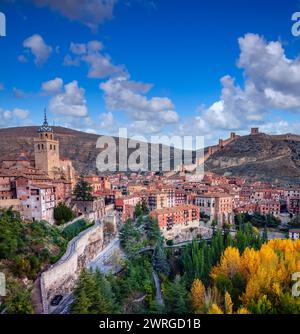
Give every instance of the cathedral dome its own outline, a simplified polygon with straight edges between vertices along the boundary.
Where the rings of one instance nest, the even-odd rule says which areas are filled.
[[[29,160],[25,155],[23,152],[17,159],[17,161],[29,161]]]

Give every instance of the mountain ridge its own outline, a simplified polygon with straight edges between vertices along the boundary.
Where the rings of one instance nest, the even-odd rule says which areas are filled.
[[[244,177],[251,180],[261,180],[275,182],[283,182],[300,183],[300,136],[295,134],[270,135],[262,133],[259,133],[254,135],[238,136],[233,140],[220,149],[216,150],[206,158],[205,165],[205,169],[216,173],[220,175],[227,175]],[[102,151],[96,148],[97,139],[103,135],[84,132],[58,126],[53,128],[56,137],[60,142],[60,153],[62,158],[66,158],[72,160],[76,170],[81,174],[92,174],[97,173],[96,164],[96,157]],[[33,139],[37,134],[38,126],[30,126],[26,127],[0,128],[0,162],[7,159],[16,159],[23,151],[33,160]],[[205,147],[205,152],[209,152],[209,147]],[[117,143],[119,138],[114,137]],[[171,152],[171,161],[173,156]],[[210,147],[216,147],[216,145]]]

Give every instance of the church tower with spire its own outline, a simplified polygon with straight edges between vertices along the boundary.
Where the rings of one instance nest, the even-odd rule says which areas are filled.
[[[44,114],[44,122],[38,131],[38,137],[34,139],[35,166],[37,168],[47,173],[49,177],[54,178],[57,171],[60,167],[59,150],[59,141],[55,140],[53,130],[49,125],[47,119],[46,108]]]

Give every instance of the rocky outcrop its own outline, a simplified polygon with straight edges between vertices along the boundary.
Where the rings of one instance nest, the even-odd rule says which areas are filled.
[[[241,176],[253,180],[258,180],[299,183],[300,177],[300,137],[295,135],[272,136],[264,134],[258,134],[254,136],[252,135],[240,137],[209,157],[205,164],[207,169],[222,175],[226,175]]]

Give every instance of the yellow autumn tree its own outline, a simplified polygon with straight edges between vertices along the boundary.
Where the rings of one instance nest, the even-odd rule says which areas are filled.
[[[205,287],[201,281],[202,280],[196,279],[193,282],[191,289],[191,302],[193,310],[196,314],[202,313],[204,309],[205,301]]]
[[[220,264],[216,266],[212,269],[211,276],[214,281],[220,274],[224,274],[227,278],[232,278],[236,273],[241,272],[241,259],[238,248],[233,247],[228,247],[224,252],[221,258]]]
[[[274,242],[272,241],[262,246],[260,250],[257,251],[259,266],[256,270],[252,271],[248,277],[246,289],[245,293],[242,298],[245,305],[248,305],[252,300],[256,301],[263,295],[274,295],[275,298],[279,297],[282,291],[282,288],[287,288],[291,279],[292,272],[290,271],[292,267],[294,271],[297,267],[295,259],[290,256],[289,252],[294,253],[293,245],[291,241],[283,240]],[[248,273],[250,271],[248,265]]]
[[[256,273],[260,265],[260,257],[258,252],[252,248],[246,248],[242,256],[241,257],[241,273],[243,277],[247,280]]]
[[[250,313],[246,308],[242,307],[238,309],[236,313],[239,314],[250,314]]]
[[[220,307],[216,304],[214,304],[216,303],[212,304],[208,312],[208,314],[223,314],[223,312]]]
[[[257,313],[288,312],[293,309],[293,313],[300,313],[300,303],[292,297],[291,290],[293,272],[300,272],[300,240],[295,241],[287,239],[273,239],[266,243],[258,250],[247,248],[241,256],[236,248],[228,247],[224,252],[219,264],[214,267],[211,272],[211,276],[215,283],[219,275],[223,274],[231,280],[236,273],[240,273],[245,280],[246,285],[238,298],[243,302],[237,313],[241,314],[246,312]]]
[[[233,303],[230,295],[226,290],[225,297],[225,313],[228,314],[232,314],[233,312]]]

